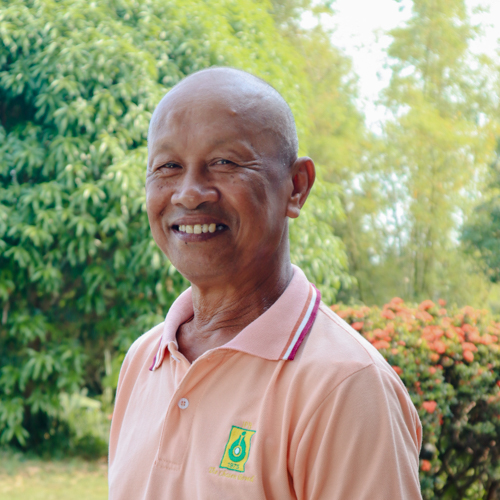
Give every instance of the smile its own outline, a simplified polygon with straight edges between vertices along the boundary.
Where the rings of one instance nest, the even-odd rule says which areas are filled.
[[[223,224],[218,224],[212,223],[210,224],[205,224],[183,225],[185,224],[179,225],[173,225],[172,228],[176,231],[181,233],[192,234],[215,233],[217,231],[222,231],[229,228]]]

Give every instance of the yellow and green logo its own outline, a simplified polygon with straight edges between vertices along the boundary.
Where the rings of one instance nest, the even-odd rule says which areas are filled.
[[[241,472],[245,472],[245,464],[248,459],[250,451],[251,439],[256,432],[255,430],[250,430],[234,426],[232,426],[221,462],[220,467],[235,471]]]

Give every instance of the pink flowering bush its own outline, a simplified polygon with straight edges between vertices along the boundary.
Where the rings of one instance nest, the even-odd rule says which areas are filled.
[[[374,345],[388,361],[404,382],[419,413],[423,428],[423,442],[420,460],[420,478],[424,499],[500,499],[500,323],[495,321],[487,311],[467,308],[447,311],[444,301],[434,302],[428,299],[417,306],[406,305],[402,299],[394,298],[382,308],[361,306],[351,307],[340,305],[332,306],[333,310]]]

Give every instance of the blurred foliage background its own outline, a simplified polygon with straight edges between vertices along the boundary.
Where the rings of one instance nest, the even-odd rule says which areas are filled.
[[[145,209],[144,183],[148,121],[157,102],[174,85],[189,73],[214,65],[228,65],[247,70],[269,81],[288,101],[296,117],[301,153],[312,156],[318,166],[318,181],[301,217],[291,223],[292,258],[320,288],[326,303],[382,305],[397,295],[410,302],[442,298],[455,305],[487,306],[495,313],[500,312],[500,200],[500,63],[470,50],[482,27],[472,24],[470,6],[463,0],[413,0],[413,13],[405,25],[393,30],[387,54],[392,76],[381,98],[388,117],[377,132],[367,128],[358,97],[357,79],[349,58],[336,48],[322,19],[336,15],[333,0],[129,0],[0,0],[0,442],[41,453],[97,456],[106,452],[107,432],[119,368],[126,350],[137,337],[163,319],[171,302],[188,285],[156,247],[150,235]],[[315,28],[304,29],[301,20],[305,12],[318,18]]]

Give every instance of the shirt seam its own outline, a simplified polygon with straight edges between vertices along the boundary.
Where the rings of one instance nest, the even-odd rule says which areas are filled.
[[[376,366],[377,365],[373,362],[369,364],[360,368],[348,375],[343,379],[333,388],[328,392],[323,400],[319,403],[317,407],[311,415],[312,418],[314,415],[318,410],[324,403],[329,396],[333,394],[343,383],[353,376],[366,369],[373,366],[374,367],[379,371],[381,370]]]
[[[345,328],[342,322],[338,322],[335,318],[333,318],[326,312],[320,308],[321,312],[332,322],[340,328],[346,333],[355,341],[357,342],[360,347],[364,350],[371,360],[373,364],[377,367],[380,372],[384,372],[383,371],[380,366],[377,365],[377,361],[369,351],[357,337],[351,332]],[[405,390],[408,396],[411,399],[408,389],[402,380],[398,376],[397,378],[399,383]],[[391,366],[384,356],[379,353],[387,364],[389,366]],[[357,331],[356,334],[362,336]],[[328,307],[323,304],[325,307]]]
[[[371,354],[361,342],[348,330],[341,324],[343,323],[337,321],[333,318],[326,312],[320,307],[319,310],[332,322],[340,328],[345,332],[362,347],[367,354],[371,360],[370,364],[351,374],[340,382],[336,387],[329,392],[325,399],[333,393],[346,379],[364,369],[372,365],[376,367],[379,373],[387,373],[379,367],[376,363],[376,361]],[[414,424],[418,425],[422,426],[416,409],[413,413]],[[411,397],[409,393],[408,389],[401,379],[399,379],[399,383],[403,386],[408,397],[411,402]],[[311,417],[313,416],[320,407],[323,401],[312,414]]]
[[[355,341],[357,342],[359,346],[363,349],[371,360],[374,365],[376,360],[375,360],[372,355],[359,339],[358,339],[354,336],[352,332],[345,328],[342,324],[338,322],[333,318],[331,317],[320,307],[319,310],[332,322],[340,328],[346,333]]]

